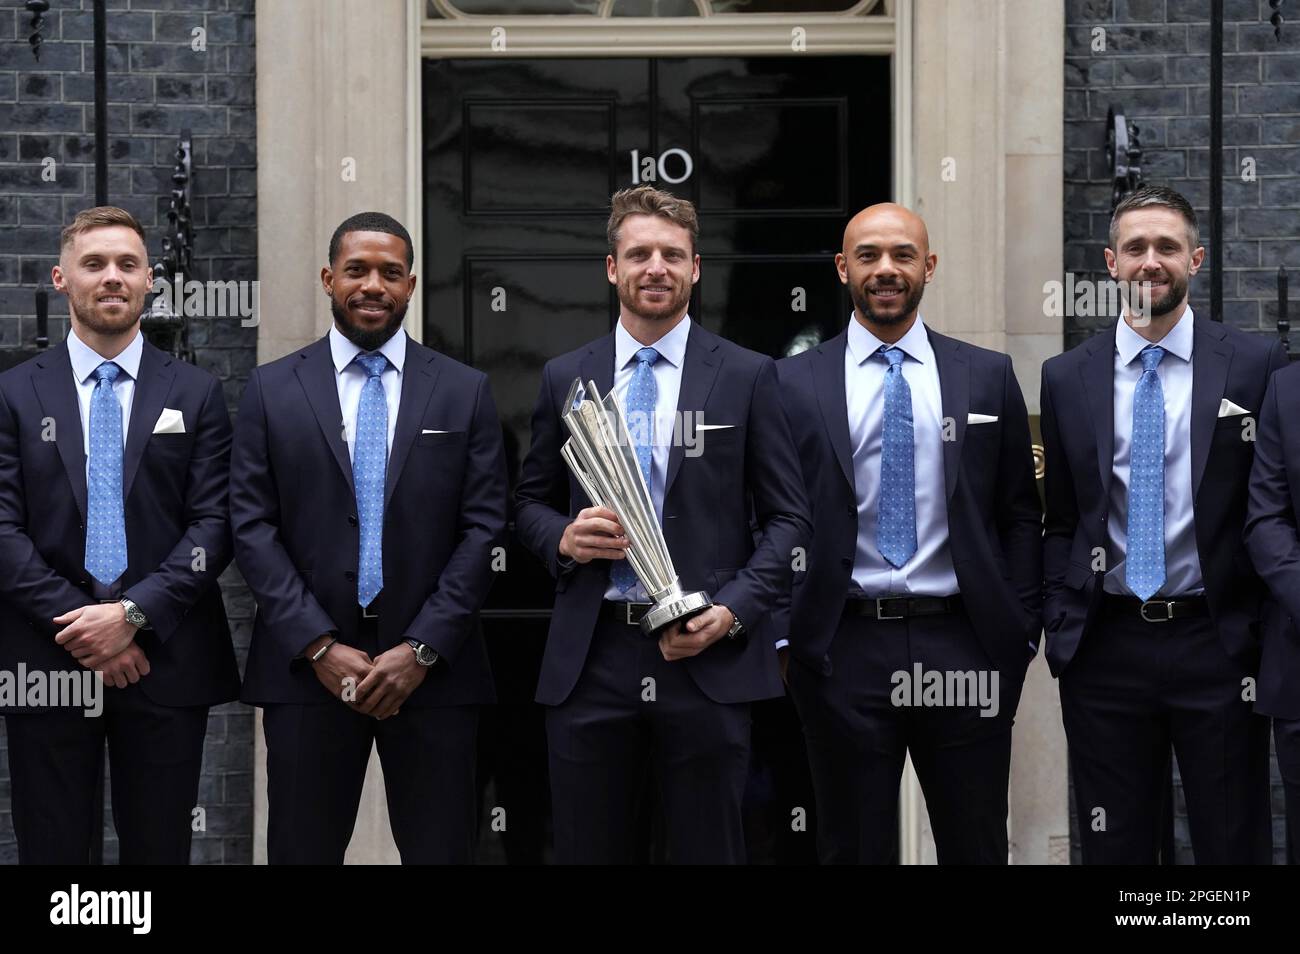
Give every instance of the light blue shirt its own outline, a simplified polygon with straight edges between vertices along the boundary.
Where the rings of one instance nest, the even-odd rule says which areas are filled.
[[[1193,372],[1194,315],[1190,305],[1176,324],[1158,344],[1168,352],[1156,369],[1161,384],[1165,408],[1164,533],[1166,557],[1166,581],[1156,595],[1166,597],[1204,592],[1194,524],[1190,437]],[[1108,530],[1111,566],[1104,579],[1104,591],[1119,595],[1134,595],[1125,582],[1124,559],[1127,543],[1128,497],[1134,393],[1143,370],[1138,354],[1150,343],[1121,319],[1116,326],[1114,369],[1114,447],[1112,480],[1110,485]]]
[[[884,343],[864,327],[854,314],[850,316],[845,354],[845,390],[857,505],[857,543],[850,590],[852,596],[875,598],[891,595],[949,596],[958,593],[958,583],[952,563],[948,532],[943,456],[942,396],[936,360],[920,315],[896,345],[906,356],[900,368],[911,392],[914,435],[917,550],[900,569],[889,564],[877,549],[885,377],[889,362],[875,355]]]
[[[329,343],[335,372],[345,440],[351,458],[353,453],[356,424],[362,390],[369,376],[364,368],[354,360],[362,351],[332,325],[329,332]],[[379,377],[385,393],[388,412],[387,419],[388,430],[387,439],[388,449],[391,453],[400,402],[402,371],[407,348],[407,335],[401,327],[377,350],[386,356],[389,364]]]
[[[656,388],[656,398],[651,449],[651,494],[655,511],[662,527],[664,493],[677,413],[681,381],[691,320],[688,314],[671,330],[650,345],[644,345],[631,336],[620,320],[615,329],[615,348],[613,390],[620,405],[625,408],[626,395],[637,365],[635,355],[642,347],[653,347],[660,355],[652,367]],[[616,601],[649,602],[649,597],[639,580],[626,594],[611,583],[603,599]]]
[[[124,447],[128,436],[131,408],[143,350],[143,336],[138,329],[134,338],[115,358],[107,359],[96,352],[78,338],[74,330],[70,327],[66,339],[67,346],[77,392],[87,471],[89,467],[89,419],[91,398],[98,382],[94,375],[95,370],[107,360],[117,364],[124,373],[118,375],[112,386],[115,394],[122,408],[123,420],[121,429]]]

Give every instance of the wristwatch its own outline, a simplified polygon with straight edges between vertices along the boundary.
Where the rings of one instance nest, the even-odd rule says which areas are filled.
[[[743,625],[738,617],[737,618],[733,611],[733,623],[726,634],[726,638],[733,639],[739,635],[744,629]]]
[[[431,667],[438,661],[439,657],[438,653],[425,644],[413,638],[407,638],[406,641],[413,649],[418,664],[424,667]]]
[[[119,601],[125,610],[125,617],[127,622],[140,629],[150,629],[148,620],[145,614],[135,602],[129,598],[124,597]]]

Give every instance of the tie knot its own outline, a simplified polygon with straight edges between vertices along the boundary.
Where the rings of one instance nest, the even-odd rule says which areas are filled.
[[[120,367],[111,361],[107,361],[102,363],[95,369],[94,374],[98,381],[113,384],[121,371]]]
[[[1158,346],[1152,345],[1144,348],[1140,353],[1142,360],[1144,371],[1154,371],[1161,362],[1166,353],[1164,349]]]
[[[638,361],[653,366],[660,356],[659,352],[655,349],[651,347],[646,347],[638,350],[635,355]]]
[[[885,358],[891,367],[897,367],[901,365],[905,358],[905,354],[899,347],[882,345],[877,353]]]
[[[380,352],[359,354],[355,359],[365,370],[370,378],[379,377],[386,368],[389,360]]]

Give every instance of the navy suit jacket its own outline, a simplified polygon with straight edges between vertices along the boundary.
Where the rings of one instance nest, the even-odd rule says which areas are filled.
[[[120,583],[122,594],[136,601],[152,626],[134,637],[148,658],[151,672],[140,680],[139,687],[154,703],[167,706],[211,705],[233,700],[238,694],[238,672],[217,579],[232,557],[226,510],[231,427],[220,383],[213,375],[169,356],[145,341],[136,382],[123,458],[123,492],[128,564]],[[86,461],[78,396],[65,343],[0,375],[0,669],[14,671],[19,662],[44,671],[79,670],[79,665],[53,638],[59,629],[51,618],[93,602],[92,582],[84,567],[87,499]],[[186,433],[152,433],[163,408],[180,410]]]
[[[1270,374],[1287,362],[1278,340],[1247,333],[1196,315],[1194,319],[1193,372],[1190,442],[1196,541],[1207,603],[1227,654],[1252,668],[1258,659],[1258,619],[1265,591],[1241,540],[1246,517],[1247,484],[1256,448],[1246,418],[1258,416]],[[1096,618],[1105,569],[1094,570],[1094,547],[1108,553],[1109,492],[1113,472],[1115,331],[1113,327],[1043,365],[1040,399],[1045,457],[1044,619],[1048,662],[1058,677],[1074,656]],[[1220,405],[1225,398],[1249,412],[1219,417]]]
[[[318,636],[334,631],[345,645],[359,646],[357,588],[360,534],[352,472],[328,337],[255,370],[250,377],[238,415],[232,460],[230,506],[237,561],[258,605],[242,695],[244,702],[318,704],[334,702],[300,654]],[[378,648],[381,653],[412,637],[435,649],[441,659],[405,704],[418,707],[492,702],[495,693],[477,615],[493,579],[493,551],[504,535],[507,488],[502,433],[486,375],[408,338],[398,417],[386,475],[383,536],[384,587],[379,598]]]
[[[789,585],[794,548],[806,546],[809,527],[806,502],[789,430],[782,410],[773,359],[743,348],[692,323],[688,337],[678,403],[684,421],[729,427],[695,433],[701,452],[687,457],[682,440],[671,447],[663,506],[664,537],[685,590],[705,590],[716,603],[727,606],[745,626],[745,638],[719,640],[699,655],[681,661],[703,693],[718,703],[739,703],[782,695],[774,644],[780,633],[769,615]],[[582,672],[610,574],[610,560],[597,560],[563,569],[557,551],[564,529],[579,511],[592,505],[559,454],[569,432],[559,417],[573,379],[594,380],[602,395],[612,389],[615,341],[613,333],[546,363],[532,423],[531,447],[523,464],[517,492],[517,532],[521,542],[544,562],[558,583],[537,696],[540,703],[558,706],[570,695]]]
[[[1020,680],[1037,647],[1041,569],[1041,515],[1026,408],[1008,356],[959,341],[926,328],[938,369],[943,417],[950,422],[952,439],[944,441],[943,456],[950,549],[960,594],[981,644],[1004,677]],[[858,509],[845,390],[846,329],[834,338],[778,363],[780,382],[812,507],[813,535],[805,570],[795,573],[788,622],[791,653],[816,670],[831,674],[829,651],[849,593],[858,532]],[[968,427],[968,413],[995,415],[998,420]]]
[[[1262,645],[1256,709],[1263,714],[1280,719],[1300,719],[1300,633],[1295,622],[1300,619],[1300,540],[1297,529],[1297,514],[1300,510],[1300,430],[1294,423],[1295,410],[1300,408],[1300,365],[1293,364],[1272,375],[1260,412],[1254,462],[1250,477],[1245,540],[1252,561],[1274,598],[1265,604],[1261,629]]]

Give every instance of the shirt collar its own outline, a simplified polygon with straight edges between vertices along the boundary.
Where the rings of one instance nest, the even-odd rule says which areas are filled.
[[[855,314],[850,314],[847,339],[847,347],[855,365],[861,365],[886,344],[866,328],[857,319]],[[933,353],[922,317],[918,314],[916,320],[904,336],[891,347],[898,347],[909,357],[923,364],[928,363],[933,359]]]
[[[1186,362],[1191,360],[1194,336],[1194,319],[1192,307],[1188,305],[1180,319],[1159,342],[1150,342],[1139,334],[1121,317],[1116,327],[1116,348],[1122,366],[1126,366],[1133,361],[1142,350],[1152,344],[1157,344],[1166,351]]]
[[[342,373],[363,351],[341,333],[335,325],[331,325],[329,333],[329,342],[332,360],[337,373]],[[402,370],[407,349],[407,337],[403,328],[399,327],[397,331],[378,349],[400,374]]]
[[[79,338],[70,325],[66,340],[69,356],[76,380],[82,383],[87,382],[97,368],[108,359],[115,364],[133,380],[138,380],[140,363],[143,351],[143,336],[139,329],[130,343],[114,358],[106,359],[91,348]]]
[[[637,341],[627,330],[620,319],[615,328],[615,370],[622,369],[628,364],[639,350],[645,347],[653,347],[661,357],[674,367],[681,368],[683,364],[691,322],[689,313],[675,327],[648,346]]]

